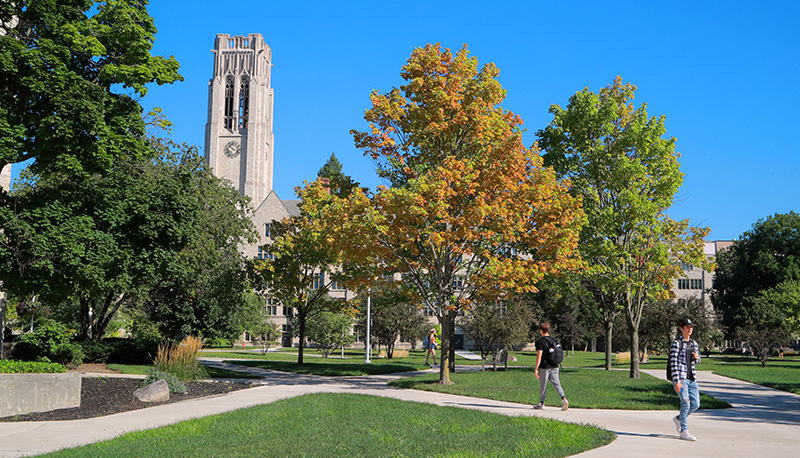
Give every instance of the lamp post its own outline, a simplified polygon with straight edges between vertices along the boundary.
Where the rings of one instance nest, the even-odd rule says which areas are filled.
[[[370,341],[371,313],[371,293],[368,288],[367,305],[366,330],[365,349],[365,363],[371,363],[370,357],[371,349]]]

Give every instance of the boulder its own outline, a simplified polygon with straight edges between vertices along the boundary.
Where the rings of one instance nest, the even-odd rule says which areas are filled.
[[[162,402],[169,399],[169,387],[166,381],[162,379],[158,381],[137,389],[133,394],[137,399],[143,402]]]

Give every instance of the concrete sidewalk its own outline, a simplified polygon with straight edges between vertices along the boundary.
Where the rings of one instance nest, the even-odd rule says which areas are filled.
[[[697,442],[680,441],[672,421],[675,411],[637,411],[570,409],[564,413],[556,408],[534,411],[530,405],[388,387],[387,381],[410,374],[336,378],[282,373],[262,369],[237,367],[241,370],[263,376],[256,382],[263,386],[207,398],[191,400],[86,420],[45,422],[0,423],[0,457],[29,456],[109,439],[131,431],[154,428],[186,420],[266,403],[307,393],[330,392],[356,393],[390,397],[403,400],[482,410],[508,415],[540,416],[571,422],[594,424],[617,433],[617,439],[609,445],[580,455],[590,457],[677,456],[690,457],[796,457],[800,452],[800,396],[714,375],[709,372],[699,372],[700,390],[733,404],[733,409],[699,412],[690,417],[690,430],[699,438]],[[206,363],[228,368],[233,367],[211,359]],[[660,377],[663,371],[652,371],[652,375]]]

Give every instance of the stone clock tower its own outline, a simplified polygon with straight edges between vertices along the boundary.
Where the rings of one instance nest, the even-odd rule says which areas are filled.
[[[228,179],[244,195],[249,196],[256,207],[264,201],[273,187],[273,103],[274,93],[271,87],[271,49],[265,42],[261,34],[249,34],[245,36],[230,36],[226,34],[218,34],[215,41],[213,78],[209,82],[208,116],[205,139],[205,159],[217,176]]]

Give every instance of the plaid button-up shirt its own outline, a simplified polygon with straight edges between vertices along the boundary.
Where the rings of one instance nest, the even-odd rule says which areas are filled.
[[[669,353],[669,362],[671,369],[671,375],[673,384],[679,381],[688,379],[689,370],[691,370],[692,378],[696,380],[696,375],[695,364],[700,361],[692,359],[690,367],[687,366],[687,361],[686,352],[699,353],[699,345],[695,340],[691,339],[687,342],[682,337],[678,337],[671,345]]]

